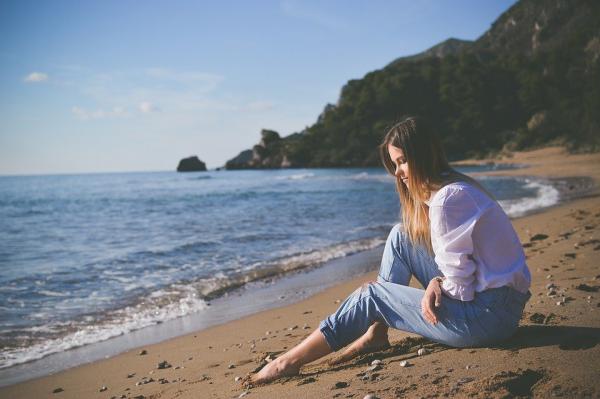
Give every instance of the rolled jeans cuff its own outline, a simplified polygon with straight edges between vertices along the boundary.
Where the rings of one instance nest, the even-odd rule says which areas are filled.
[[[328,345],[333,352],[337,351],[342,348],[338,343],[334,336],[333,328],[329,324],[327,319],[322,320],[319,326],[319,329],[323,335]]]

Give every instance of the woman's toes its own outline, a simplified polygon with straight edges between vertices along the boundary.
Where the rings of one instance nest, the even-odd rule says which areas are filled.
[[[256,374],[250,379],[250,384],[264,384],[282,377],[295,375],[299,373],[299,368],[295,367],[290,363],[284,360],[280,359],[276,359],[266,365]]]

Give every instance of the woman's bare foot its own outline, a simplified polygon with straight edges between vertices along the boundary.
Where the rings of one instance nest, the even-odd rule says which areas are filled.
[[[250,377],[246,383],[256,385],[267,383],[282,377],[297,375],[299,372],[300,367],[295,365],[283,356],[281,358],[277,358],[266,365],[256,374]]]
[[[381,322],[376,322],[371,325],[365,334],[355,341],[338,356],[329,362],[330,365],[334,365],[345,362],[359,355],[385,349],[391,346],[389,342],[387,334],[388,330],[388,326]]]
[[[331,353],[331,349],[328,344],[325,338],[319,329],[316,329],[306,338],[299,344],[291,349],[280,357],[266,365],[256,374],[247,378],[243,383],[245,385],[264,384],[282,377],[295,375],[299,374],[300,367],[305,364],[313,361]]]

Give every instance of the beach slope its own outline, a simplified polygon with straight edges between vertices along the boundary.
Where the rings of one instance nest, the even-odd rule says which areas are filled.
[[[304,367],[300,376],[282,379],[267,385],[244,389],[236,379],[256,370],[265,362],[299,342],[350,293],[362,283],[376,278],[375,272],[347,281],[298,303],[268,311],[157,344],[129,351],[120,355],[44,377],[0,389],[1,398],[200,398],[270,397],[285,398],[316,397],[362,398],[369,393],[381,398],[442,396],[471,397],[599,397],[598,372],[600,368],[600,265],[600,203],[598,192],[600,177],[600,154],[569,154],[561,148],[554,147],[535,151],[515,153],[512,157],[493,161],[530,165],[523,169],[504,170],[492,173],[543,177],[561,180],[564,202],[544,211],[514,220],[514,224],[524,246],[532,276],[532,298],[527,304],[518,333],[504,344],[492,348],[456,349],[433,343],[414,335],[392,330],[390,336],[392,347],[334,367],[327,366],[327,358]],[[371,361],[381,360],[380,368],[370,369]],[[419,357],[417,350],[424,347],[425,353]]]

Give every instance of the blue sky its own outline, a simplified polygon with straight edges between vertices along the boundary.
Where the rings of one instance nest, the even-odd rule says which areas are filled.
[[[312,1],[6,1],[0,2],[0,174],[35,174],[161,170],[174,170],[180,158],[196,154],[211,168],[223,165],[225,161],[258,142],[261,128],[274,129],[284,136],[313,124],[326,103],[335,103],[343,85],[402,56],[418,53],[450,37],[474,40],[484,33],[494,20],[516,2],[512,0]]]

